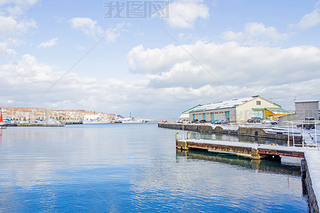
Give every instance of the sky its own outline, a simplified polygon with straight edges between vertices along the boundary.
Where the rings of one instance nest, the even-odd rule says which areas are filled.
[[[294,100],[319,100],[320,90],[320,1],[264,0],[257,1],[239,0],[212,0],[130,1],[84,0],[80,1],[16,0],[0,0],[0,106],[43,107],[54,109],[76,109],[91,110],[116,114],[154,119],[177,119],[181,112],[198,104],[204,104],[257,95],[275,102],[288,110],[294,110]]]

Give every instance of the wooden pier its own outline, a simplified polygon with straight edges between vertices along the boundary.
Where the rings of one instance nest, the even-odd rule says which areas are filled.
[[[236,155],[250,158],[256,160],[263,158],[268,158],[268,157],[277,159],[278,157],[280,160],[280,156],[286,156],[304,158],[305,151],[310,150],[314,150],[314,148],[304,147],[289,147],[274,145],[261,144],[257,144],[237,142],[220,141],[206,140],[202,140],[189,139],[185,140],[176,140],[176,148],[184,150],[192,149],[196,149],[205,150],[216,152],[232,154]]]

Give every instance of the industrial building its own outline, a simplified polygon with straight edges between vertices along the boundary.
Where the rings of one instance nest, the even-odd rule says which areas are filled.
[[[288,121],[289,122],[300,123],[305,121],[307,117],[308,118],[314,118],[315,120],[319,120],[319,101],[313,100],[310,100],[306,101],[295,101],[295,112],[289,115],[284,116],[279,119],[279,124],[282,125],[286,125]]]
[[[191,120],[189,118],[189,113],[190,111],[195,109],[201,106],[200,104],[199,104],[195,106],[186,110],[183,112],[181,114],[179,118],[180,121],[187,121]]]
[[[217,120],[221,120],[238,123],[247,122],[247,120],[253,117],[258,117],[262,119],[268,119],[273,120],[278,119],[279,116],[284,115],[289,113],[282,109],[281,106],[259,96],[253,96],[251,97],[236,99],[209,104],[203,105],[189,111],[189,120],[204,120],[207,122],[211,122]]]

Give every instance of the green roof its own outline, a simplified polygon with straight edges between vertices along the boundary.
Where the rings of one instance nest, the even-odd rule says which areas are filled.
[[[190,111],[200,106],[203,106],[199,104],[195,106],[182,112],[182,114],[188,114],[189,112]]]

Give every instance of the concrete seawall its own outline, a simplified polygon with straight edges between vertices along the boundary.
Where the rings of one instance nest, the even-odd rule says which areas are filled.
[[[308,195],[308,200],[309,212],[315,212],[319,213],[319,205],[318,201],[320,194],[320,181],[319,183],[320,175],[320,156],[318,151],[315,151],[311,152],[306,152],[304,161],[302,161],[301,165],[302,177],[302,181],[303,185],[304,193]]]
[[[266,132],[264,129],[265,128],[253,127],[230,126],[226,125],[227,126],[219,125],[215,126],[202,124],[191,124],[171,123],[158,123],[158,127],[165,128],[181,130],[194,131],[202,133],[216,134],[214,133],[222,134],[226,134],[242,136],[248,136],[252,137],[265,138],[281,140],[288,140],[288,135],[283,132],[279,132],[271,134]],[[302,141],[302,137],[300,135],[296,135],[294,136],[295,142],[300,142]],[[292,140],[292,137],[290,137],[290,140]]]

